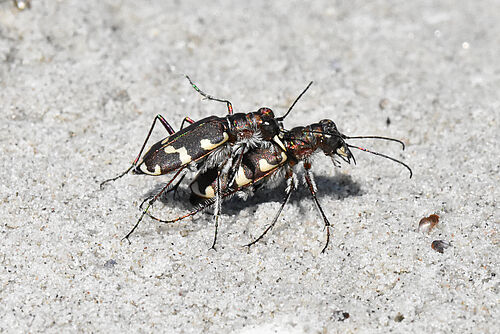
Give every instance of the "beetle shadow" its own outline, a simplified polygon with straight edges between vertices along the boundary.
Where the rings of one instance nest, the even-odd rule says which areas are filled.
[[[321,205],[324,197],[333,197],[337,200],[342,200],[349,197],[356,196],[361,196],[362,192],[360,184],[354,181],[350,175],[339,174],[332,177],[320,176],[315,176],[317,188],[317,196]],[[255,206],[267,202],[277,202],[282,203],[285,196],[285,182],[281,182],[276,188],[266,188],[256,191],[253,196],[245,200],[239,199],[236,196],[226,203],[224,207],[224,211],[229,214],[236,214],[244,208]],[[299,184],[296,191],[295,190],[290,199],[289,204],[297,203],[307,199],[312,200],[312,196],[307,186],[302,180],[302,176],[299,174]]]
[[[318,188],[317,195],[321,204],[323,197],[334,197],[339,200],[354,196],[360,196],[363,194],[359,183],[353,180],[350,175],[340,174],[331,177],[319,176],[315,176],[315,180]],[[266,187],[259,189],[245,200],[236,194],[223,202],[223,214],[234,215],[244,209],[268,202],[277,202],[281,203],[284,199],[285,191],[285,182],[281,182],[274,188],[270,188]],[[165,205],[179,207],[188,212],[196,208],[189,202],[190,191],[188,186],[188,182],[183,182],[179,187],[178,192],[165,192],[157,200]],[[299,182],[298,189],[293,193],[289,203],[296,203],[301,201],[305,198],[312,199],[311,193],[302,180],[302,176],[299,174]],[[152,189],[145,194],[144,198],[152,197],[159,193],[165,185],[165,183],[159,183]]]

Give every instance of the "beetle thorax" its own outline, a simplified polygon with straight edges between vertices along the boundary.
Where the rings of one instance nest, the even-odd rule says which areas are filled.
[[[313,130],[310,125],[306,127],[297,127],[292,129],[287,135],[287,149],[294,158],[299,161],[303,161],[308,158],[319,148],[319,144],[318,137],[315,133],[312,133]]]

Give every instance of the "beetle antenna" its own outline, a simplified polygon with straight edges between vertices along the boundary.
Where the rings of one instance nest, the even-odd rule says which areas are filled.
[[[285,114],[286,115],[284,115],[280,117],[276,118],[279,121],[283,121],[287,116],[298,101],[304,94],[309,88],[313,83],[313,81],[312,80],[304,90],[296,99]]]
[[[386,158],[402,165],[408,169],[410,173],[410,178],[412,178],[413,173],[410,167],[406,164],[401,161],[384,154],[373,151],[360,147],[348,144],[346,145],[351,148],[355,148],[362,151],[370,153],[374,155],[380,156]]]
[[[343,138],[348,139],[379,139],[383,140],[396,142],[402,145],[403,151],[405,148],[405,143],[400,140],[394,138],[381,136],[345,136],[344,134]]]
[[[184,75],[194,89],[201,95],[206,99],[221,102],[226,103],[229,115],[233,114],[233,108],[231,102],[225,99],[222,99],[216,98],[204,92],[200,89],[198,87],[191,79],[188,75]]]

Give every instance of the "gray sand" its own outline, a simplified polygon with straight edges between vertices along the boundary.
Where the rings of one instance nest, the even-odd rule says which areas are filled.
[[[141,1],[137,0],[71,1],[33,0],[32,9],[19,12],[8,2],[0,3],[0,142],[1,156],[0,332],[45,332],[326,333],[418,332],[423,333],[494,333],[500,328],[499,291],[499,192],[500,26],[498,1],[393,1],[355,2],[253,1],[244,5],[229,1],[210,1],[210,5],[192,1]],[[283,196],[283,184],[272,190],[263,190],[248,200],[235,199],[224,203],[217,252],[209,250],[213,236],[213,218],[210,211],[167,227],[146,218],[128,243],[120,241],[139,217],[138,205],[147,194],[155,191],[169,178],[128,175],[100,190],[98,182],[124,171],[137,154],[155,115],[161,112],[177,130],[185,115],[197,120],[210,115],[225,116],[224,104],[202,100],[182,76],[186,72],[208,93],[231,100],[236,111],[249,112],[266,105],[281,116],[310,80],[316,81],[285,122],[287,129],[329,118],[347,135],[385,135],[403,140],[407,145],[405,152],[395,143],[359,139],[350,143],[388,154],[409,164],[415,173],[411,180],[403,166],[356,150],[357,164],[337,168],[321,153],[313,161],[321,202],[334,227],[327,254],[319,253],[326,239],[322,221],[305,187],[295,194],[273,230],[263,240],[249,250],[241,246],[257,237],[272,219]],[[154,214],[170,219],[188,211],[186,182],[176,197],[155,203]],[[419,219],[432,214],[441,216],[439,224],[429,234],[417,231]],[[452,243],[442,254],[429,247],[434,239]],[[166,135],[164,129],[156,129],[153,142]]]

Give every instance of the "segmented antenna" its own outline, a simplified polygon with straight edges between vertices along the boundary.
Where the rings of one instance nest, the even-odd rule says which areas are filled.
[[[343,138],[346,139],[379,139],[383,140],[396,142],[401,144],[403,151],[405,148],[405,143],[400,140],[394,138],[381,136],[347,136],[343,135]]]
[[[287,116],[293,108],[298,101],[305,93],[313,83],[313,81],[312,80],[304,90],[296,99],[285,114],[286,115],[284,115],[280,117],[276,118],[279,121],[283,121]]]
[[[369,153],[386,158],[402,165],[408,169],[410,173],[410,178],[412,177],[413,173],[410,167],[401,161],[384,154],[373,151],[360,147],[348,144],[346,144],[349,148],[353,148]]]

